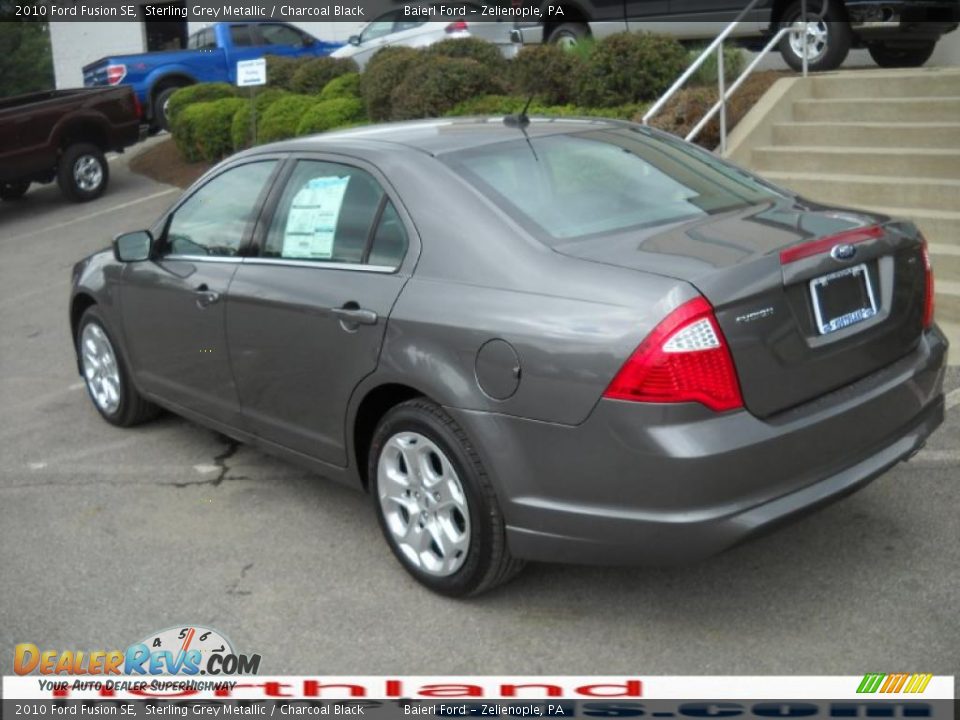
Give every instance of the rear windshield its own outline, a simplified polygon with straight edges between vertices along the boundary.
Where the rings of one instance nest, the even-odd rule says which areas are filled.
[[[518,129],[519,139],[446,155],[442,159],[512,217],[549,244],[706,216],[783,197],[772,187],[714,158],[711,154],[677,140],[655,136],[643,130],[626,128],[526,138]]]

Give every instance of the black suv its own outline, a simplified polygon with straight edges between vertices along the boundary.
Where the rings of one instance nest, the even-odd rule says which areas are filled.
[[[791,33],[783,38],[779,48],[785,60],[793,69],[800,69],[805,46],[810,70],[831,70],[841,65],[851,48],[866,48],[880,67],[914,67],[922,65],[930,58],[941,36],[954,30],[960,25],[960,0],[807,0],[808,13],[815,16],[808,20],[806,38]],[[524,43],[546,41],[572,45],[585,36],[598,37],[627,30],[645,30],[676,35],[681,40],[713,39],[719,31],[717,23],[728,23],[736,19],[747,4],[747,0],[625,0],[618,2],[603,0],[527,0],[541,9],[543,22],[517,24]],[[780,28],[801,19],[801,0],[761,0],[746,16],[734,35],[746,47],[757,50]]]

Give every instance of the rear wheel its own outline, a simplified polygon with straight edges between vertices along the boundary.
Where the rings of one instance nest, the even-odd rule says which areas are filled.
[[[94,305],[85,311],[78,326],[76,341],[76,349],[81,369],[89,395],[96,409],[106,421],[114,425],[125,427],[137,425],[156,416],[159,408],[142,397],[130,380],[130,374],[107,329],[100,313]]]
[[[568,48],[574,46],[581,41],[589,37],[589,29],[587,25],[582,23],[563,23],[554,29],[550,34],[547,42]]]
[[[155,97],[153,104],[153,115],[152,120],[153,126],[163,130],[170,131],[169,103],[171,96],[182,86],[170,86],[159,91]]]
[[[905,46],[890,46],[883,44],[873,44],[869,46],[869,53],[878,66],[885,68],[904,68],[919,67],[925,64],[930,58],[935,50],[937,43],[934,41],[917,45]]]
[[[109,181],[109,167],[103,151],[97,146],[87,143],[77,143],[67,147],[61,156],[57,174],[58,184],[62,193],[69,199],[76,202],[83,202],[95,199],[103,194]]]
[[[830,2],[823,19],[810,21],[798,32],[791,32],[784,36],[780,43],[780,52],[785,62],[795,71],[802,70],[804,52],[807,56],[808,69],[815,72],[835,69],[841,65],[849,53],[852,42],[852,33],[849,24],[843,15],[838,3]],[[801,21],[802,9],[800,2],[794,2],[785,10],[780,26],[790,26]],[[811,0],[807,5],[807,16],[819,14],[822,8],[818,3]]]
[[[21,182],[5,183],[0,184],[0,200],[8,201],[15,200],[22,198],[30,187],[30,181],[19,181]]]
[[[480,594],[510,579],[522,569],[523,563],[512,558],[506,544],[505,523],[492,486],[478,455],[461,429],[441,407],[425,399],[414,399],[401,404],[390,410],[379,424],[372,441],[368,461],[368,470],[374,504],[383,533],[397,559],[414,578],[433,591],[453,597]]]

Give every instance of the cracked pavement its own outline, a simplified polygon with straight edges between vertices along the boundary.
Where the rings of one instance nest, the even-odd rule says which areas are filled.
[[[947,423],[911,463],[899,465],[863,491],[781,530],[695,566],[667,569],[621,569],[536,565],[499,592],[461,603],[432,596],[406,577],[383,543],[368,498],[170,415],[130,431],[104,424],[87,398],[74,364],[66,314],[71,265],[119,232],[147,226],[176,196],[176,191],[128,173],[122,161],[114,162],[111,192],[92,204],[72,205],[62,201],[55,187],[34,188],[23,203],[0,203],[0,549],[0,673],[11,673],[14,643],[31,641],[49,649],[121,649],[156,630],[190,622],[211,626],[228,636],[240,652],[262,654],[261,672],[305,674],[593,674],[816,674],[909,671],[955,674],[960,666],[960,514],[960,405],[950,409]],[[960,387],[960,372],[950,370],[948,388]]]

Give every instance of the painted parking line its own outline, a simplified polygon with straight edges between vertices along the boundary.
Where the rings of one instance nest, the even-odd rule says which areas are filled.
[[[18,241],[26,238],[71,226],[83,222],[165,196],[183,192],[178,188],[170,188],[165,190],[91,213],[49,226],[6,239],[10,242]]]
[[[960,388],[956,388],[945,396],[945,410],[948,411],[960,405]]]

